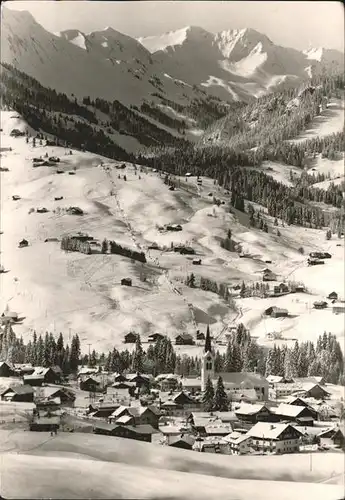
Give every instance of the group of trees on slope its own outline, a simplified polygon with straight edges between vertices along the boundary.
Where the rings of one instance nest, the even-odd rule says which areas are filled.
[[[91,101],[89,97],[83,99],[83,104],[79,104],[76,98],[72,99],[63,94],[42,86],[38,81],[8,64],[2,63],[1,101],[3,107],[14,109],[23,116],[30,126],[36,130],[59,137],[62,141],[67,141],[70,146],[101,154],[108,157],[132,161],[134,157],[128,153],[113,140],[112,135],[115,131],[135,137],[144,146],[156,146],[160,144],[178,146],[182,140],[153,124],[141,115],[126,107],[118,101],[109,102],[102,99]],[[97,108],[106,113],[108,118],[105,122],[95,116]]]
[[[44,337],[33,333],[33,338],[25,344],[22,338],[17,338],[11,326],[8,327],[0,339],[0,347],[1,359],[14,363],[31,363],[35,366],[60,366],[66,375],[75,372],[80,364],[94,366],[119,373],[129,370],[150,373],[156,376],[161,373],[175,373],[185,376],[192,375],[196,376],[201,374],[201,358],[184,355],[177,355],[170,339],[165,337],[150,345],[145,352],[139,334],[132,354],[127,349],[120,351],[114,348],[107,353],[92,351],[90,357],[81,355],[82,346],[78,335],[73,336],[70,344],[66,344],[62,332],[56,341],[53,334],[46,332]],[[232,333],[225,354],[215,353],[215,372],[227,372],[256,371],[263,375],[281,375],[288,378],[312,376],[323,376],[327,382],[344,384],[344,359],[340,344],[335,335],[325,333],[319,336],[316,344],[309,341],[300,343],[296,341],[294,347],[276,346],[267,350],[258,345],[244,326],[239,324],[236,331]]]
[[[97,98],[93,100],[88,96],[83,98],[83,105],[99,110],[106,115],[108,119],[104,122],[104,127],[110,128],[110,132],[117,131],[121,134],[133,136],[144,146],[148,147],[161,145],[161,144],[178,147],[185,142],[182,138],[176,137],[165,130],[153,124],[138,112],[125,106],[117,100],[111,102],[101,98]]]
[[[147,158],[145,162],[154,168],[178,175],[183,175],[187,170],[196,176],[200,174],[214,178],[218,184],[231,193],[229,201],[234,208],[244,211],[244,200],[252,201],[267,208],[269,215],[275,218],[279,218],[289,224],[295,224],[307,227],[322,228],[327,224],[326,216],[321,208],[311,205],[310,202],[321,202],[341,208],[344,204],[341,187],[332,185],[326,190],[305,186],[288,186],[276,180],[265,172],[241,167],[249,164],[245,161],[240,162],[239,158],[247,153],[240,153],[236,156],[230,151],[218,148],[211,148],[198,150],[190,146],[188,150],[165,151],[158,157]],[[140,157],[141,162],[145,161]]]

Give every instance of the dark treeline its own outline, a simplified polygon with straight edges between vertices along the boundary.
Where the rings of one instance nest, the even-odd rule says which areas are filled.
[[[104,99],[97,98],[91,101],[90,97],[83,97],[83,103],[87,106],[91,106],[101,111],[108,116],[108,120],[104,124],[105,127],[118,131],[121,134],[130,135],[137,138],[139,142],[145,146],[156,146],[162,144],[178,147],[185,142],[184,140],[173,136],[168,132],[156,126],[132,109],[127,108],[117,100],[111,102]]]
[[[215,121],[225,116],[230,110],[234,110],[238,108],[243,108],[246,104],[234,102],[230,104],[221,100],[221,99],[214,96],[207,95],[204,91],[202,91],[196,86],[192,89],[198,94],[200,94],[200,97],[196,97],[186,104],[182,104],[168,99],[160,93],[154,92],[151,95],[159,98],[162,104],[171,108],[177,112],[195,121],[198,126],[204,129],[208,127]]]
[[[270,216],[279,218],[288,223],[309,227],[321,228],[325,226],[325,216],[320,208],[308,205],[309,201],[319,201],[331,204],[339,208],[343,205],[343,199],[339,186],[331,186],[327,191],[306,186],[301,187],[289,186],[279,182],[264,172],[242,167],[252,163],[253,157],[250,157],[251,152],[243,152],[235,153],[222,148],[212,148],[197,150],[191,146],[186,150],[165,151],[158,157],[146,158],[146,162],[141,156],[140,162],[145,163],[154,168],[177,175],[184,175],[186,171],[190,172],[195,175],[204,175],[215,179],[220,186],[231,192],[231,205],[239,210],[244,211],[244,200],[252,201],[266,207]]]
[[[39,82],[9,65],[2,63],[2,77],[1,94],[2,106],[14,109],[23,116],[29,126],[38,131],[53,135],[72,147],[104,155],[110,158],[115,158],[129,161],[134,160],[132,156],[114,142],[101,128],[96,126],[98,122],[94,114],[85,107],[78,104],[76,99],[73,101],[64,94],[57,93],[53,90],[43,87]]]
[[[66,94],[62,93],[58,93],[54,90],[43,86],[35,79],[22,72],[10,65],[5,63],[1,63],[2,68],[2,97],[6,99],[15,99],[19,98],[28,104],[42,108],[49,112],[59,112],[82,117],[94,124],[99,123],[94,113],[87,109],[85,106],[79,105],[76,99],[72,100],[68,98]]]
[[[277,375],[284,376],[288,378],[314,376],[323,376],[327,382],[344,385],[344,359],[341,346],[335,335],[325,333],[319,336],[316,345],[310,341],[298,343],[297,340],[293,348],[274,346],[274,348],[269,350],[266,361],[265,375]]]
[[[244,150],[259,147],[258,155],[266,151],[273,151],[285,141],[293,138],[305,129],[315,116],[319,114],[321,107],[325,107],[329,98],[344,88],[345,78],[343,74],[321,75],[311,80],[310,84],[302,91],[296,88],[282,91],[264,96],[250,103],[244,108],[238,107],[233,110],[225,117],[211,126],[208,136],[217,135],[221,129],[221,135],[226,140],[228,148]],[[268,159],[264,155],[263,159]]]
[[[89,96],[83,99],[83,105],[78,104],[77,98],[71,99],[65,95],[44,87],[35,79],[7,64],[2,64],[1,98],[3,107],[14,109],[21,114],[30,126],[36,130],[51,134],[68,143],[70,147],[87,150],[91,152],[101,154],[110,158],[133,161],[134,157],[115,143],[111,136],[115,131],[135,137],[143,146],[156,146],[162,144],[179,147],[183,140],[175,137],[164,130],[156,126],[139,114],[129,109],[118,101],[109,102],[102,99],[91,101]],[[89,109],[91,106],[102,111],[107,114],[107,120],[104,122],[97,118],[94,111]]]
[[[184,355],[177,355],[170,339],[165,337],[150,345],[145,352],[139,334],[132,354],[127,349],[120,351],[115,347],[107,353],[93,351],[89,356],[81,354],[81,343],[77,334],[73,336],[70,345],[66,344],[62,332],[56,341],[53,334],[46,332],[44,338],[34,332],[32,340],[25,344],[22,338],[17,338],[11,326],[7,326],[0,340],[0,349],[1,359],[14,363],[30,363],[34,366],[60,366],[65,375],[75,373],[80,365],[99,366],[100,370],[112,371],[121,373],[129,370],[156,375],[163,373],[174,373],[184,376],[199,376],[201,372],[201,358]],[[296,342],[293,348],[275,346],[266,352],[250,335],[248,331],[241,323],[230,337],[225,354],[215,353],[215,372],[227,372],[256,371],[263,375],[283,375],[288,378],[312,376],[323,376],[327,382],[344,384],[344,360],[340,344],[334,335],[325,333],[319,336],[316,345],[311,342]]]
[[[177,130],[181,133],[185,133],[184,132],[186,128],[186,124],[185,121],[170,117],[157,107],[154,102],[144,102],[140,108],[143,113],[155,119],[161,123],[166,126]]]
[[[338,158],[340,152],[344,152],[344,129],[343,131],[331,134],[324,137],[317,137],[296,143],[282,142],[275,146],[259,148],[257,155],[263,160],[277,161],[302,168],[305,166],[307,161],[310,157],[315,158],[317,154],[322,154],[322,157],[334,160]]]
[[[61,241],[61,248],[62,250],[79,252],[82,253],[86,254],[90,254],[92,253],[90,243],[87,241],[80,241],[79,239],[71,237],[65,236],[64,236]]]
[[[104,239],[102,243],[102,253],[106,254],[107,253],[116,254],[136,260],[146,264],[146,257],[144,252],[139,252],[122,246],[111,240]]]

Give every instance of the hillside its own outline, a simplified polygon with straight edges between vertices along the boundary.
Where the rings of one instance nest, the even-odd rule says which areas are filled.
[[[210,193],[228,203],[225,189],[214,186],[212,179],[203,178],[202,187],[193,178],[175,177],[178,188],[170,192],[162,176],[145,167],[126,162],[126,170],[118,170],[119,163],[94,154],[73,150],[71,156],[63,147],[34,145],[31,139],[9,137],[13,128],[25,129],[26,125],[14,111],[2,112],[2,164],[10,170],[1,172],[2,195],[1,200],[1,263],[8,272],[1,274],[1,308],[9,307],[25,317],[24,324],[16,326],[16,333],[27,339],[30,329],[77,332],[97,349],[121,348],[123,335],[132,329],[141,333],[144,341],[149,333],[160,331],[174,338],[178,332],[191,332],[210,324],[216,337],[237,319],[250,327],[261,343],[267,346],[266,327],[286,332],[288,338],[314,339],[332,324],[332,332],[343,338],[343,319],[329,311],[311,311],[312,303],[326,296],[335,288],[343,297],[343,249],[336,238],[326,242],[324,230],[279,225],[280,236],[275,235],[272,218],[266,216],[270,228],[268,233],[249,227],[248,216],[239,212],[230,213],[225,205],[216,206]],[[188,287],[184,283],[189,274],[232,286],[246,282],[261,281],[261,272],[267,265],[265,260],[273,260],[269,267],[283,280],[302,280],[309,292],[268,299],[240,299],[234,309],[217,293]],[[98,242],[91,255],[61,251],[59,241],[44,242],[48,238],[60,238],[78,231],[86,232]],[[104,238],[146,253],[147,264],[124,257],[100,253],[100,244]],[[305,254],[318,248],[330,251],[334,257],[323,267],[307,268],[305,258],[298,250],[303,245]],[[288,319],[265,319],[261,316],[264,309],[273,303],[288,308],[292,316]],[[32,159],[47,154],[61,157],[58,168],[66,173],[58,175],[54,167],[33,167]],[[230,252],[219,245],[230,227],[235,242],[240,243],[243,251],[250,258],[240,258],[237,252]],[[171,252],[171,242],[191,245],[203,263],[198,267],[192,264],[193,257]],[[157,227],[173,223],[183,225],[180,232],[162,231]],[[83,216],[69,215],[64,210],[70,206],[79,206],[84,212]],[[120,286],[120,279],[131,276],[133,287]],[[17,248],[22,237],[29,241],[28,248]],[[199,353],[199,346],[183,348],[186,352]],[[154,241],[162,250],[147,250]],[[44,206],[49,213],[31,212]],[[21,200],[13,201],[12,195],[19,195]],[[75,176],[67,175],[74,170]]]
[[[92,492],[93,498],[113,498],[115,490],[117,497],[192,499],[209,498],[245,499],[254,496],[259,499],[303,499],[305,495],[322,500],[338,500],[342,493],[343,460],[341,454],[319,454],[313,456],[313,469],[310,473],[309,456],[304,454],[278,457],[225,457],[180,450],[118,438],[81,434],[61,434],[53,438],[48,438],[41,433],[9,432],[1,431],[2,462],[4,466],[2,471],[1,494],[6,498],[35,498],[44,497],[55,498],[72,495],[76,498],[84,498]],[[87,472],[80,481],[80,467]],[[13,481],[19,467],[21,471],[20,477]],[[40,473],[41,481],[34,480]],[[132,482],[134,474],[137,480]]]

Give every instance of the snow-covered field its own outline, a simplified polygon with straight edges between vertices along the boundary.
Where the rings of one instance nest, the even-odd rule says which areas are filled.
[[[159,175],[153,172],[128,165],[125,171],[117,170],[116,163],[92,154],[75,151],[70,155],[63,148],[26,145],[25,138],[10,138],[10,129],[25,126],[14,112],[2,112],[2,148],[13,147],[12,151],[2,151],[2,166],[10,169],[1,173],[1,263],[8,272],[1,274],[1,310],[7,306],[25,317],[24,324],[16,326],[16,332],[27,338],[31,330],[79,333],[85,346],[90,342],[97,350],[122,346],[123,335],[132,329],[142,334],[143,341],[149,333],[160,332],[174,338],[178,332],[204,330],[209,323],[215,336],[234,322],[242,321],[250,327],[261,343],[266,344],[265,334],[272,330],[281,331],[289,338],[314,339],[325,330],[344,336],[343,315],[332,315],[331,309],[323,311],[312,310],[312,302],[327,296],[333,290],[344,298],[343,265],[343,240],[326,241],[324,231],[279,226],[281,236],[248,228],[246,215],[235,216],[227,211],[227,205],[213,206],[211,193],[227,202],[223,190],[213,185],[213,180],[204,178],[202,187],[196,186],[196,178],[181,179],[181,188],[170,192]],[[187,287],[183,282],[189,273],[232,285],[244,282],[261,281],[261,272],[266,266],[278,274],[278,280],[302,280],[310,292],[271,299],[246,299],[237,301],[238,310],[233,310],[216,294]],[[146,264],[115,255],[102,255],[98,246],[92,255],[62,252],[57,241],[45,242],[45,238],[58,238],[77,231],[86,232],[100,242],[106,237],[133,249],[146,251]],[[169,249],[172,242],[192,245],[202,262],[201,266],[192,265],[192,257],[168,251],[147,250],[152,241]],[[61,156],[59,167],[67,173],[57,175],[54,167],[32,167],[32,158],[46,154]],[[317,249],[329,250],[334,256],[322,266],[310,268],[306,267],[306,254]],[[241,244],[249,259],[220,248],[220,238],[225,237],[228,229],[232,230],[233,239]],[[265,308],[275,304],[288,309],[292,316],[284,320],[261,317]],[[83,216],[67,215],[57,209],[77,205],[86,212]],[[157,226],[168,223],[182,224],[183,230],[179,232],[160,232]],[[132,277],[133,287],[120,286],[123,277]],[[29,213],[30,208],[47,207],[48,213]],[[17,248],[22,237],[29,241],[28,248]],[[184,350],[196,354],[201,349],[196,346]],[[66,171],[75,169],[77,174],[71,177]],[[297,251],[302,245],[305,251],[304,257]],[[12,195],[19,195],[21,199],[13,202]]]
[[[92,491],[92,498],[113,498],[116,491],[116,497],[154,498],[233,499],[239,500],[251,498],[262,499],[298,499],[313,498],[317,500],[339,500],[343,490],[343,454],[314,454],[310,468],[310,454],[286,455],[276,457],[262,456],[250,457],[222,456],[175,449],[118,438],[85,434],[60,434],[51,438],[45,433],[36,433],[0,431],[0,448],[2,468],[1,479],[1,494],[6,498],[87,498]]]
[[[292,140],[289,142],[297,143],[302,142],[305,140],[317,137],[323,137],[343,130],[344,126],[344,100],[338,99],[334,99],[320,115],[316,117],[304,133],[300,134],[298,138]]]

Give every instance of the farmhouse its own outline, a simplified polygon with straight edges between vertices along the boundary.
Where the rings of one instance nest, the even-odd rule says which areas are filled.
[[[192,335],[191,335],[187,333],[185,333],[178,335],[175,339],[175,344],[178,345],[194,345],[195,343],[193,338]]]
[[[130,382],[135,384],[138,387],[145,385],[149,386],[152,375],[142,374],[138,372],[134,373],[129,373],[126,375],[126,379]]]
[[[121,281],[121,285],[124,286],[132,286],[132,279],[128,278],[122,278]]]
[[[323,301],[317,301],[313,303],[314,308],[317,309],[322,309],[327,308],[328,305],[327,302]]]
[[[130,332],[124,336],[124,343],[135,343],[138,337],[138,335],[132,332]]]
[[[1,394],[1,400],[5,401],[20,402],[33,402],[34,398],[34,392],[32,387],[27,385],[13,385],[8,388],[3,392]]]
[[[308,261],[308,265],[319,265],[324,264],[324,261],[319,259],[320,258],[317,258],[309,257],[307,263]]]
[[[158,424],[160,415],[160,411],[153,406],[143,407],[145,406],[121,406],[111,414],[109,418],[109,422],[124,425],[133,425],[135,426],[147,424],[158,430]]]
[[[327,298],[330,300],[336,300],[338,299],[338,295],[337,293],[333,291],[333,292],[330,293]]]
[[[231,454],[238,455],[242,455],[250,453],[252,438],[248,435],[240,432],[234,431],[228,435],[223,439],[228,442]]]
[[[13,137],[18,137],[25,136],[25,132],[21,131],[18,129],[12,129],[11,133],[10,131],[10,136]]]
[[[34,386],[38,386],[44,383],[48,383],[53,384],[60,382],[61,374],[56,372],[58,371],[53,368],[49,367],[50,368],[35,367],[34,372],[30,375],[24,375],[24,383]]]
[[[43,398],[45,399],[41,399],[36,402],[36,408],[38,412],[45,411],[49,413],[50,414],[54,413],[56,416],[57,412],[59,412],[61,405],[61,403],[60,398]]]
[[[156,341],[161,340],[166,337],[165,336],[159,333],[154,333],[148,336],[148,342],[158,342]]]
[[[289,404],[281,403],[278,407],[274,409],[275,413],[279,419],[285,421],[294,422],[296,425],[313,426],[314,420],[317,414],[312,408],[305,406],[298,406]]]
[[[275,454],[286,453],[293,453],[299,451],[300,440],[302,436],[302,433],[289,424],[272,424],[264,422],[259,422],[247,432],[247,436],[251,437],[252,441],[252,445],[254,449],[264,452],[277,453]]]
[[[189,450],[192,450],[193,446],[195,442],[195,437],[188,435],[181,434],[181,435],[173,437],[169,440],[169,446],[171,447]]]
[[[182,388],[192,393],[198,392],[201,391],[201,387],[202,381],[200,377],[182,377],[181,382]]]
[[[82,215],[84,214],[83,210],[79,207],[75,206],[72,206],[68,208],[67,207],[66,211],[68,214],[73,215]],[[71,175],[71,172],[70,173]]]
[[[0,377],[12,377],[15,373],[14,369],[5,361],[1,362],[0,363]]]
[[[29,244],[27,240],[26,239],[22,239],[19,243],[19,245],[18,243],[19,248],[23,248],[28,246]]]
[[[93,432],[96,434],[100,434],[131,439],[148,442],[152,442],[152,435],[156,432],[149,424],[134,426],[126,426],[113,424],[109,424],[105,422],[98,422],[94,427]]]
[[[79,386],[81,390],[92,392],[96,392],[100,390],[101,386],[100,382],[98,381],[94,378],[90,376],[89,376],[83,380],[81,380]]]
[[[60,401],[62,406],[73,406],[76,398],[75,393],[70,389],[66,387],[56,387],[46,386],[36,390],[36,398],[39,396],[47,400],[54,399],[58,398]]]
[[[272,271],[268,270],[264,270],[263,274],[263,278],[262,278],[264,282],[271,281],[276,281],[277,277]]]
[[[265,404],[249,404],[243,403],[239,408],[235,410],[235,415],[241,422],[253,424],[257,422],[277,422],[279,419],[276,414],[269,409]]]
[[[273,287],[273,289],[274,295],[278,295],[282,294],[289,293],[289,288],[285,283],[281,283],[278,285]]]
[[[345,429],[344,424],[342,427],[338,426],[332,427],[319,433],[318,436],[321,446],[336,446],[345,449]]]
[[[314,384],[312,382],[308,384],[304,384],[302,391],[304,397],[318,399],[325,399],[330,397],[330,393],[328,392],[322,387],[318,384]]]
[[[30,431],[41,432],[54,432],[58,430],[60,426],[60,418],[58,417],[44,417],[42,418],[38,418],[34,420],[34,421],[30,423]]]
[[[90,405],[89,407],[88,414],[91,415],[96,418],[106,418],[110,417],[111,414],[119,408],[119,404],[113,403],[99,403],[101,404],[94,405]]]
[[[279,308],[275,306],[271,307],[270,307],[265,310],[265,314],[272,317],[276,318],[281,317],[287,317],[288,315],[288,310],[286,309]]]

